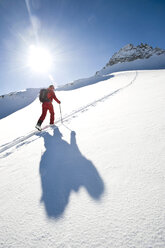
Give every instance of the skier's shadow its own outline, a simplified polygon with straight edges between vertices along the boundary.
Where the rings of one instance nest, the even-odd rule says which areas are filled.
[[[44,134],[41,133],[38,135],[43,136],[46,150],[42,156],[40,163],[40,168],[39,170],[41,179],[42,195],[41,200],[44,204],[46,212],[48,217],[58,218],[63,214],[68,203],[71,191],[77,192],[82,185],[91,197],[97,200],[99,200],[104,190],[104,183],[95,167],[90,160],[86,159],[81,153],[77,145],[76,140],[76,133],[72,131],[70,139],[70,144],[63,140],[60,132],[58,128],[53,128],[53,136],[48,133]]]

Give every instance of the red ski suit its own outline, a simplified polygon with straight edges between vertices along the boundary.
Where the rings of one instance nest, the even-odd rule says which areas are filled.
[[[60,102],[57,98],[54,92],[51,88],[48,88],[48,92],[47,96],[49,100],[50,101],[44,102],[42,104],[42,113],[39,119],[39,121],[41,124],[44,120],[46,116],[48,109],[50,113],[50,124],[54,124],[54,110],[53,105],[52,103],[53,99],[58,103],[60,104]]]

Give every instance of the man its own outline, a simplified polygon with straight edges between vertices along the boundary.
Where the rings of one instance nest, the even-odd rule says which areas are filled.
[[[59,104],[61,103],[57,98],[54,91],[54,86],[52,85],[51,84],[47,90],[47,95],[45,100],[42,104],[42,113],[36,125],[36,128],[39,130],[41,130],[41,125],[45,118],[48,110],[49,110],[50,114],[50,124],[54,124],[54,110],[53,105],[52,103],[53,99]]]

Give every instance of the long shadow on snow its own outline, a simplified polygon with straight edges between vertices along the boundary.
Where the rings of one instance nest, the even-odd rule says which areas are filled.
[[[39,172],[40,172],[42,192],[42,196],[41,200],[44,204],[46,212],[48,217],[58,218],[63,214],[68,203],[71,191],[77,192],[81,186],[85,187],[89,195],[96,200],[99,200],[104,191],[104,183],[95,167],[90,160],[86,159],[81,153],[77,145],[76,140],[76,133],[72,131],[71,136],[70,144],[63,140],[60,132],[58,128],[55,128],[52,137],[49,133],[43,134],[38,134],[44,138],[45,146],[46,150],[41,159]]]

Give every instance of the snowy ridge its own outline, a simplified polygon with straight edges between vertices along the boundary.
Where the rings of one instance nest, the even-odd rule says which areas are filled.
[[[147,59],[138,59],[130,62],[118,63],[111,66],[107,66],[102,69],[96,73],[98,74],[96,75],[104,75],[109,74],[115,72],[121,71],[138,70],[150,70],[161,69],[165,69],[165,54],[161,54],[163,55],[154,55]]]
[[[79,79],[73,82],[67,84],[58,88],[58,90],[73,90],[83,87],[90,85],[96,84],[97,83],[101,81],[103,81],[109,79],[113,77],[113,75],[96,75],[88,78],[80,79]]]
[[[23,90],[19,92],[12,92],[12,93],[0,96],[0,107],[1,105],[0,112],[0,119],[1,119],[21,109],[25,107],[31,103],[35,100],[39,92],[39,89],[32,88],[28,88],[30,89]]]

